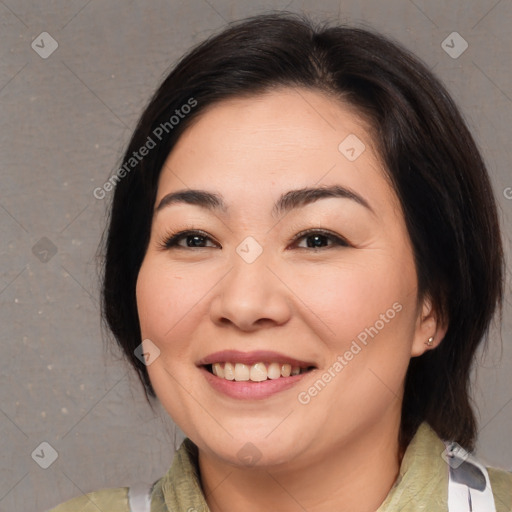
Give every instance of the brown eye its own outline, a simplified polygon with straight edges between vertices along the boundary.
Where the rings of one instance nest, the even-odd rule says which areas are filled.
[[[192,230],[187,230],[167,236],[161,244],[160,244],[163,249],[179,248],[207,248],[206,242],[213,240],[202,231]],[[218,247],[214,243],[212,247]],[[184,240],[185,244],[180,243]]]
[[[306,240],[306,247],[297,245],[300,248],[309,248],[318,249],[329,248],[335,246],[342,246],[347,247],[351,245],[348,242],[342,238],[328,231],[322,230],[309,230],[298,234],[295,239],[295,242],[302,239]],[[329,241],[332,245],[327,245]]]

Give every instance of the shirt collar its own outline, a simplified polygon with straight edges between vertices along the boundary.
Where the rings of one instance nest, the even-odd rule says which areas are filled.
[[[398,510],[402,512],[416,512],[420,510],[446,510],[448,495],[448,466],[442,457],[445,447],[443,442],[432,428],[424,421],[409,444],[402,460],[397,480],[376,512],[390,512]]]
[[[442,457],[445,447],[444,443],[427,423],[422,422],[404,454],[397,479],[384,501],[376,512],[390,512],[398,510],[402,512],[416,512],[428,505],[428,510],[440,510],[446,507],[447,497],[448,467]],[[186,512],[190,510],[205,512],[209,510],[200,483],[198,465],[198,448],[190,439],[186,438],[175,455],[171,467],[164,477],[157,483],[155,496],[160,496],[162,503],[158,512]]]

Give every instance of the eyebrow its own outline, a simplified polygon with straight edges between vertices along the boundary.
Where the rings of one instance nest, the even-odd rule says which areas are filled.
[[[325,198],[342,198],[352,200],[375,214],[374,211],[365,199],[353,191],[338,185],[326,187],[306,188],[291,190],[281,195],[275,204],[272,211],[272,215],[279,215]],[[228,208],[221,195],[217,193],[204,190],[192,189],[187,189],[169,193],[163,197],[156,208],[155,213],[173,204],[182,203],[198,206],[210,210],[226,214]]]

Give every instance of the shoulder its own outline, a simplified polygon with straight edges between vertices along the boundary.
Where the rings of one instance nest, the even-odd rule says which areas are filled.
[[[495,500],[497,512],[512,512],[512,472],[497,468],[491,467],[487,467],[487,469],[491,486]]]
[[[98,512],[98,510],[104,510],[110,512],[129,512],[128,495],[128,487],[103,489],[76,497],[57,506],[47,512]]]

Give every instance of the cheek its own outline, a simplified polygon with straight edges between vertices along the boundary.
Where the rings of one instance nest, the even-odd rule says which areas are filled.
[[[322,341],[328,352],[327,367],[331,367],[337,360],[341,365],[332,371],[336,376],[334,384],[322,399],[325,405],[337,403],[337,411],[356,410],[358,403],[367,403],[370,416],[382,413],[401,393],[401,387],[410,358],[416,318],[416,283],[414,263],[411,258],[373,251],[358,254],[357,263],[335,266],[323,267],[304,276],[298,293],[309,308],[318,316]]]
[[[310,266],[306,271],[288,271],[287,282],[293,283],[293,291],[305,306],[304,311],[309,309],[313,317],[317,317],[317,323],[325,334],[325,342],[330,344],[333,350],[340,350],[360,333],[377,322],[377,327],[382,327],[383,320],[387,330],[403,327],[405,320],[408,330],[414,323],[410,313],[414,313],[416,289],[414,263],[408,258],[404,258],[400,261],[396,261],[396,255],[376,250],[361,250],[353,253],[341,264],[323,264],[315,268]],[[402,309],[398,314],[396,309]]]
[[[170,328],[169,313],[175,310],[175,305],[172,300],[172,295],[168,293],[171,288],[168,285],[169,277],[159,271],[159,268],[152,264],[152,262],[146,258],[141,267],[137,280],[136,290],[137,306],[142,337],[158,340],[162,337],[162,333]]]
[[[161,361],[179,371],[178,363],[186,363],[187,367],[195,357],[193,351],[198,349],[193,342],[193,333],[198,326],[207,316],[209,292],[218,280],[218,274],[212,270],[206,271],[189,263],[186,269],[177,264],[171,265],[162,255],[149,253],[143,263],[138,276],[136,290],[137,303],[142,339],[150,338],[161,351]],[[148,367],[150,371],[154,368]]]
[[[145,259],[142,265],[138,276],[136,290],[137,305],[141,330],[142,339],[149,338],[159,347],[164,357],[171,351],[180,352],[179,336],[176,336],[181,319],[186,318],[187,312],[191,310],[191,303],[193,303],[196,287],[189,281],[185,283],[181,277],[174,272],[167,269],[165,264],[150,256]],[[169,339],[173,339],[173,343],[167,343]]]
[[[170,329],[177,320],[184,315],[186,311],[201,292],[201,281],[195,278],[194,271],[186,271],[186,278],[167,263],[164,258],[150,254],[145,258],[138,276],[136,289],[137,303],[141,325],[161,336],[165,331]]]
[[[323,312],[323,319],[334,332],[327,341],[333,362],[341,355],[343,368],[337,381],[337,389],[330,398],[339,405],[339,410],[355,410],[357,403],[365,402],[368,406],[367,410],[379,415],[400,395],[403,381],[411,356],[411,345],[414,334],[416,314],[416,286],[414,264],[404,258],[399,264],[391,259],[384,259],[377,265],[365,265],[354,267],[349,271],[331,275],[332,281],[324,279],[325,293],[318,296],[317,309]]]

